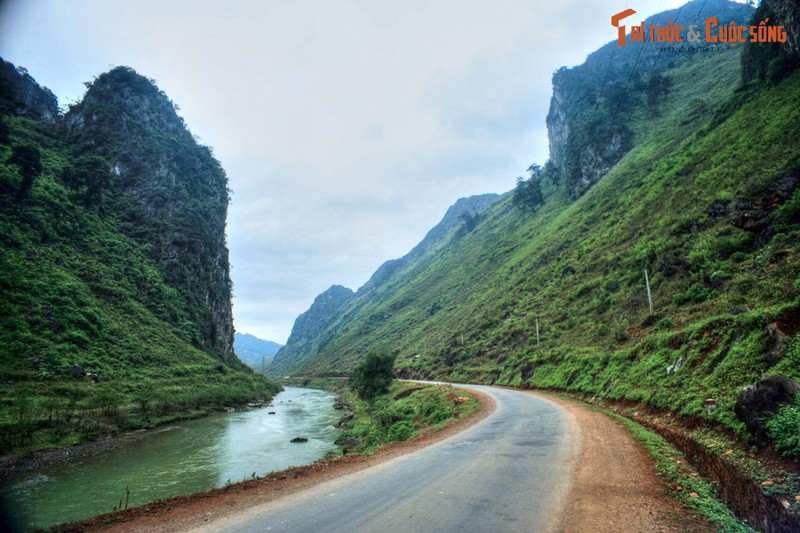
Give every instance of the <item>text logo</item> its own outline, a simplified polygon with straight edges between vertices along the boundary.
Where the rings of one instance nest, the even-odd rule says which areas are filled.
[[[611,24],[618,29],[617,45],[623,47],[627,45],[628,37],[630,42],[677,43],[697,43],[716,44],[727,43],[731,46],[741,43],[787,43],[787,36],[784,26],[768,26],[769,18],[762,20],[758,25],[748,26],[740,26],[734,20],[727,24],[720,24],[718,18],[714,17],[706,18],[704,25],[692,24],[687,27],[679,25],[674,21],[669,21],[668,25],[647,25],[643,22],[631,27],[630,36],[626,34],[626,26],[620,24],[622,20],[637,13],[632,9],[627,9],[611,17]],[[703,31],[697,28],[702,25]]]

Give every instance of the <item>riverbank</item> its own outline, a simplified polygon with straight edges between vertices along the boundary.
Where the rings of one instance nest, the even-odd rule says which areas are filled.
[[[14,532],[37,526],[43,528],[124,508],[144,505],[151,501],[208,490],[296,465],[308,464],[340,449],[334,443],[339,432],[333,426],[341,414],[333,409],[334,395],[322,390],[286,388],[270,407],[259,409],[243,409],[188,421],[140,434],[112,443],[105,442],[84,451],[86,456],[76,458],[70,449],[63,463],[47,469],[26,474],[3,487],[2,494],[10,514],[16,521]],[[304,443],[300,445],[291,442],[301,437]]]
[[[173,429],[175,424],[183,421],[194,420],[220,413],[227,412],[232,408],[228,407],[223,409],[195,411],[172,417],[160,424],[156,424],[150,427],[137,429],[115,435],[105,435],[98,440],[81,442],[73,445],[55,447],[50,449],[36,451],[24,454],[0,457],[0,484],[6,484],[15,479],[61,465],[76,458],[87,457],[107,452],[141,439],[148,435]],[[234,408],[240,410],[249,409],[256,404],[243,404]]]
[[[110,513],[52,528],[50,531],[67,533],[97,531],[131,532],[136,531],[168,532],[188,530],[206,523],[238,512],[246,508],[290,495],[333,478],[356,472],[398,456],[415,451],[435,442],[453,435],[488,416],[495,408],[493,400],[483,394],[469,391],[480,400],[480,409],[468,418],[458,419],[435,432],[425,432],[405,442],[394,443],[379,447],[373,455],[348,454],[308,465],[271,473],[264,477],[232,484],[225,487],[204,492],[156,501],[120,512]]]

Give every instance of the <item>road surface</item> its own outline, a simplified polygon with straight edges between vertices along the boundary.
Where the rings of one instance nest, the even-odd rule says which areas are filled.
[[[464,386],[490,395],[497,404],[495,411],[484,420],[460,433],[416,452],[401,456],[371,468],[343,476],[294,495],[248,509],[239,514],[208,523],[196,531],[263,532],[420,532],[448,531],[469,532],[513,531],[536,532],[557,529],[580,449],[580,433],[572,416],[562,408],[541,398],[517,391],[480,386]]]

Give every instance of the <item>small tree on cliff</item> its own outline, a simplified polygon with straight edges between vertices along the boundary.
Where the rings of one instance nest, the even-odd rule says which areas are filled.
[[[545,202],[538,175],[534,175],[527,180],[521,177],[517,178],[517,184],[512,196],[512,205],[517,208],[523,211],[536,211],[537,207],[543,205]]]
[[[30,145],[21,145],[14,148],[12,153],[6,162],[18,166],[22,177],[22,181],[18,190],[18,198],[23,198],[28,195],[33,186],[35,178],[42,172],[43,167],[41,161],[41,156],[40,151],[37,147]]]
[[[358,394],[361,399],[371,401],[376,397],[386,392],[395,378],[393,368],[396,356],[388,354],[379,354],[374,352],[370,352],[365,356],[353,370],[349,379],[349,387]]]

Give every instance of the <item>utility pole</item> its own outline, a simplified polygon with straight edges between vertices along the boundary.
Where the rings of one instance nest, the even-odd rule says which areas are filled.
[[[650,287],[648,273],[646,268],[645,267],[644,271],[646,286],[647,295],[649,307],[650,314],[654,314],[653,304]]]
[[[536,332],[537,346],[537,348],[540,344],[540,340],[539,329],[538,315],[535,319]]]

